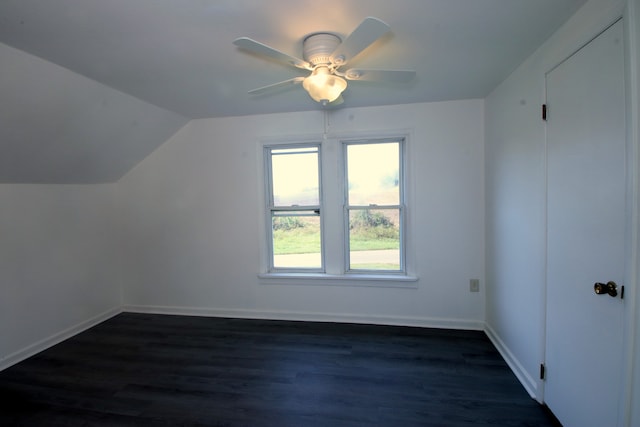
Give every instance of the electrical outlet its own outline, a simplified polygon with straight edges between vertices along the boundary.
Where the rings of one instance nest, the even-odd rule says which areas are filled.
[[[470,282],[470,292],[479,292],[479,279],[471,279]]]

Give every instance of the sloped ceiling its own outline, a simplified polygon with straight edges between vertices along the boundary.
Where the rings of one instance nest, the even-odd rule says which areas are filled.
[[[586,1],[580,0],[128,0],[4,0],[0,2],[0,182],[87,183],[116,181],[191,119],[320,109],[299,86],[265,96],[249,96],[248,90],[302,75],[304,71],[239,50],[231,42],[239,36],[248,36],[296,57],[302,57],[302,38],[312,32],[329,31],[345,37],[367,16],[376,16],[391,26],[392,31],[352,61],[349,66],[368,68],[415,69],[418,75],[412,83],[391,85],[351,82],[345,93],[342,108],[484,97]]]

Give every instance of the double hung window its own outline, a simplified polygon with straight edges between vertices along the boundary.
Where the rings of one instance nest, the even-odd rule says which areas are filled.
[[[363,270],[400,272],[404,270],[402,243],[403,222],[401,143],[396,141],[381,142],[345,143],[346,175],[345,190],[345,219],[348,232],[347,247],[347,271],[359,271]]]
[[[323,271],[322,252],[320,172],[320,145],[310,144],[284,147],[267,147],[266,152],[269,188],[268,212],[270,225],[269,233],[270,249],[270,270],[287,269],[300,270]]]
[[[348,274],[405,274],[404,236],[405,232],[403,161],[404,139],[397,139],[345,141],[332,140],[321,143],[264,146],[265,158],[267,204],[266,215],[267,225],[268,268],[271,273],[286,272]]]

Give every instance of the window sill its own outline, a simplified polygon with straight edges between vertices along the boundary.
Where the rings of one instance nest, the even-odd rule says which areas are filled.
[[[297,273],[264,273],[258,274],[258,278],[266,280],[264,283],[270,284],[277,280],[279,284],[329,285],[379,287],[408,288],[417,288],[418,277],[405,275],[393,274],[336,274],[314,273]]]

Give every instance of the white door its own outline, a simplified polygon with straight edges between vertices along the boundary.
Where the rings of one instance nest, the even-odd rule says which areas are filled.
[[[546,75],[548,116],[547,131],[548,196],[546,358],[545,402],[565,427],[619,426],[618,409],[622,381],[623,303],[621,296],[625,264],[625,117],[623,26],[619,21]],[[605,284],[611,281],[618,285],[616,296],[595,293],[594,284],[599,282]]]

